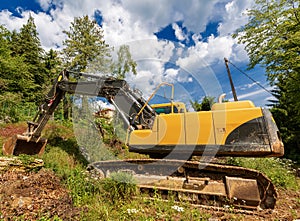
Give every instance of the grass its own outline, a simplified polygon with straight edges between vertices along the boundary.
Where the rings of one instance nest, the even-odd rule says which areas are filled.
[[[182,202],[176,202],[171,199],[168,201],[162,201],[159,195],[155,196],[153,200],[146,199],[136,191],[136,186],[135,181],[131,175],[125,173],[111,174],[110,178],[99,180],[93,178],[85,171],[88,163],[79,150],[78,145],[72,130],[72,126],[68,123],[62,122],[49,122],[46,128],[45,134],[48,139],[48,142],[45,153],[42,157],[46,168],[53,170],[61,179],[63,184],[69,191],[75,206],[84,209],[79,220],[181,220],[209,220],[213,215],[192,207],[188,203]],[[255,169],[263,172],[279,187],[289,189],[298,189],[297,181],[292,170],[293,166],[291,161],[272,158],[265,159],[237,158],[229,158],[228,161],[232,164]],[[135,156],[123,150],[121,158],[128,156]],[[41,214],[40,220],[50,220]],[[51,220],[60,220],[58,216]],[[22,158],[26,163],[29,158]],[[0,136],[0,140],[4,138]]]

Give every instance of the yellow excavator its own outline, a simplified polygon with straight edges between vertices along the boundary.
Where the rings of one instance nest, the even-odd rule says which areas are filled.
[[[141,190],[150,194],[155,189],[166,195],[171,190],[176,192],[178,199],[187,199],[193,203],[210,205],[216,202],[219,206],[231,200],[232,204],[247,208],[274,208],[277,196],[275,188],[269,179],[259,172],[239,167],[194,161],[189,160],[194,156],[202,156],[271,157],[278,157],[284,154],[283,144],[275,122],[269,110],[254,105],[251,101],[220,102],[213,104],[210,111],[188,112],[182,102],[173,102],[173,95],[170,103],[150,105],[149,102],[157,90],[146,100],[136,91],[131,89],[126,81],[113,78],[97,77],[96,75],[79,73],[88,80],[80,82],[69,82],[69,72],[65,70],[58,75],[39,112],[33,121],[28,122],[27,131],[22,134],[17,134],[7,140],[3,146],[3,153],[7,155],[34,154],[43,155],[47,140],[41,137],[42,131],[60,102],[66,93],[105,97],[115,108],[120,114],[128,130],[126,141],[129,151],[149,155],[150,159],[93,162],[89,166],[95,169],[104,177],[108,176],[113,171],[129,171],[136,176]],[[162,83],[171,87],[174,95],[174,88],[172,84]],[[172,186],[166,184],[172,179]]]

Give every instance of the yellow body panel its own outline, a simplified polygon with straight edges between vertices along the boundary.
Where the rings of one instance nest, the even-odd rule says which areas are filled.
[[[263,116],[261,109],[262,108],[250,108],[246,109],[235,109],[212,111],[214,122],[215,136],[216,140],[216,144],[225,144],[226,139],[229,134],[235,129],[245,123],[256,118]]]
[[[231,102],[214,104],[211,111],[190,112],[180,113],[161,114],[156,116],[152,129],[140,130],[135,130],[131,132],[129,140],[129,145],[206,145],[215,145],[213,144],[221,145],[225,144],[227,136],[235,129],[247,122],[256,118],[263,116],[261,108],[255,107],[251,101],[241,101],[239,102]]]
[[[185,144],[185,116],[183,112],[183,114],[179,113],[180,114],[167,114],[159,115],[158,118],[158,144],[161,145],[170,145]]]
[[[204,111],[202,112],[189,112],[185,114],[186,123],[185,127],[186,135],[186,144],[193,144],[191,145],[199,144],[197,145],[204,144],[202,145],[211,144],[215,144],[214,130],[213,127],[212,112],[210,111]]]
[[[157,136],[157,122],[158,118],[156,118],[153,125],[152,130],[151,129],[137,130],[132,131],[130,135],[129,142],[131,144],[145,145],[150,144],[156,144],[158,139]]]
[[[246,100],[244,101],[230,102],[220,103],[216,103],[212,105],[212,111],[224,110],[235,109],[241,109],[250,108],[254,108],[255,106],[252,101]]]

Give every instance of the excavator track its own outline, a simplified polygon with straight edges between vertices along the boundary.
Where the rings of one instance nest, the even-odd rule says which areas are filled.
[[[204,163],[206,162],[176,160],[168,159],[129,159],[127,160],[103,161],[91,163],[87,169],[93,170],[94,168],[102,178],[109,177],[112,172],[124,172],[132,174],[136,181],[141,193],[147,194],[150,198],[158,194],[163,199],[167,200],[170,196],[177,201],[187,201],[194,205],[202,205],[220,208],[226,206],[233,206],[245,210],[274,209],[277,197],[277,193],[275,188],[270,179],[258,171],[235,166],[214,164]]]

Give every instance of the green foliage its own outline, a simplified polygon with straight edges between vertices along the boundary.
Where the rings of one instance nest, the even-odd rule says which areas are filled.
[[[285,144],[286,156],[299,161],[300,139],[300,102],[299,98],[300,84],[300,68],[299,64],[300,58],[300,19],[299,1],[275,0],[256,0],[255,5],[248,13],[250,18],[249,22],[235,33],[234,37],[238,38],[239,42],[244,44],[250,58],[249,68],[253,68],[257,65],[263,65],[266,69],[267,75],[270,82],[277,87],[272,93],[277,100],[271,101],[274,108],[272,112],[282,134],[283,140]]]
[[[38,36],[38,32],[37,32],[33,17],[30,16],[26,23],[21,28],[19,33],[13,32],[11,39],[10,46],[13,56],[18,56],[22,57],[24,61],[31,76],[31,81],[34,86],[31,90],[31,98],[29,97],[27,98],[40,101],[42,97],[43,92],[42,91],[42,85],[46,82],[47,78],[47,73],[45,69],[44,62],[44,51],[41,46],[40,40]],[[27,82],[24,82],[24,87],[28,87]]]
[[[202,99],[201,103],[200,103],[197,101],[190,101],[190,103],[192,106],[192,108],[196,111],[207,111],[211,110],[211,106],[215,103],[215,99],[214,97],[206,96]]]
[[[247,168],[251,168],[259,171],[265,174],[267,177],[271,179],[274,184],[278,187],[284,188],[287,189],[297,189],[299,188],[298,183],[296,179],[292,161],[287,159],[271,158],[229,158],[228,163],[235,165],[241,166]]]
[[[52,217],[54,218],[42,217],[37,220],[38,221],[64,221],[57,216]]]
[[[7,92],[15,93],[22,98],[28,99],[32,94],[32,90],[36,89],[36,86],[34,85],[33,76],[30,72],[25,62],[25,59],[20,55],[15,55],[11,49],[11,43],[12,45],[11,38],[12,34],[8,30],[2,26],[0,26],[0,41],[1,43],[0,50],[0,94],[7,98]]]
[[[34,103],[25,103],[21,101],[21,97],[19,94],[7,92],[4,95],[0,95],[0,122],[9,123],[15,123],[19,121],[29,120],[33,118],[37,112],[37,108]]]
[[[74,136],[72,129],[72,125],[68,122],[54,123],[56,122],[49,122],[49,124],[46,128],[44,138],[47,138],[48,143],[45,156],[42,156],[50,160],[52,164],[50,167],[55,168],[56,172],[64,176],[69,173],[68,170],[74,168],[78,163],[84,166],[86,166],[88,162],[86,160],[83,156],[79,149],[76,138]],[[58,170],[61,169],[61,171]]]
[[[93,65],[93,69],[97,71],[106,73],[108,72],[111,60],[110,59],[110,50],[109,45],[105,43],[103,32],[102,28],[95,22],[97,21],[92,20],[87,16],[73,18],[75,19],[71,24],[69,31],[63,31],[67,35],[67,39],[62,43],[66,46],[63,50],[64,61],[65,65],[69,69],[73,71],[81,72],[86,70],[89,65]]]
[[[133,197],[137,193],[137,189],[136,182],[132,174],[131,174],[124,172],[112,172],[109,177],[103,180],[102,185],[104,190],[108,193],[109,193],[107,197],[114,203],[118,202],[119,203],[125,203]]]
[[[112,67],[111,67],[114,78],[115,77],[119,79],[124,79],[126,73],[131,72],[136,75],[137,73],[136,68],[137,64],[132,58],[130,52],[129,46],[127,45],[124,45],[120,46],[117,52],[118,61],[112,63]]]
[[[51,49],[47,52],[46,52],[44,60],[45,64],[45,70],[46,68],[48,78],[46,82],[45,88],[53,86],[52,85],[52,81],[63,68],[62,67],[62,61],[60,57],[59,56],[59,52],[56,51],[52,49]],[[50,89],[46,90],[47,91]]]
[[[285,71],[299,69],[298,63],[300,58],[299,53],[299,39],[300,35],[299,28],[300,21],[299,20],[299,5],[296,1],[276,0],[256,0],[254,8],[247,11],[250,18],[249,22],[245,26],[238,30],[234,37],[237,37],[240,43],[246,44],[246,49],[249,55],[250,59],[249,67],[252,68],[258,64],[264,64],[269,77],[273,82],[278,75],[284,75],[289,74]],[[242,32],[242,36],[238,34]]]
[[[116,159],[115,155],[108,146],[104,144],[101,138],[101,136],[94,123],[92,119],[86,118],[80,118],[80,115],[76,116],[76,113],[74,113],[73,118],[74,128],[78,144],[80,147],[83,154],[88,161],[91,162]]]
[[[68,176],[65,182],[68,188],[71,192],[71,195],[75,205],[76,206],[84,205],[91,202],[96,194],[100,193],[101,188],[100,187],[100,183],[90,179],[89,177],[81,167],[76,167],[75,169],[71,170],[71,172]]]

